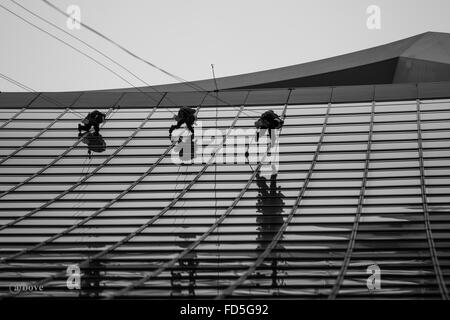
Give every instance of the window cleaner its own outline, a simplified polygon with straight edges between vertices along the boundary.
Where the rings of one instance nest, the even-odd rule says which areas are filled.
[[[268,135],[271,141],[271,145],[273,146],[275,142],[275,136],[272,136],[272,130],[279,129],[283,126],[284,122],[273,110],[269,110],[264,112],[256,122],[255,120],[255,126],[257,130],[256,135],[256,142],[259,142],[260,132],[264,132],[268,129]],[[249,154],[248,149],[245,153],[245,157],[248,158]]]
[[[193,126],[196,120],[196,118],[195,114],[196,110],[192,108],[184,106],[180,108],[178,114],[173,118],[177,121],[177,125],[172,125],[169,130],[169,135],[170,139],[172,136],[172,132],[176,129],[181,128],[182,124],[186,124],[186,126],[189,130],[191,133],[191,138],[193,141],[194,137],[194,130]]]
[[[91,112],[82,120],[82,124],[78,124],[79,137],[80,135],[81,137],[82,131],[90,132],[91,127],[94,127],[95,134],[97,134],[98,135],[100,130],[99,125],[103,122],[105,121],[106,116],[104,113],[97,111],[99,110],[95,110]]]
[[[268,134],[273,144],[272,137],[272,130],[276,129],[280,129],[284,123],[284,122],[273,110],[269,110],[265,112],[264,112],[259,119],[255,122],[255,126],[257,129],[256,138],[256,142],[260,141],[259,140],[260,131],[264,131],[268,130]]]

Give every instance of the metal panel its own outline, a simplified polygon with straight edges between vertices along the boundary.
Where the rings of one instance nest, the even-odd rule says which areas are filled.
[[[375,101],[387,101],[410,100],[415,100],[418,96],[417,85],[413,83],[408,83],[406,84],[399,84],[379,85],[375,85],[375,98],[374,96]]]
[[[122,92],[101,92],[89,91],[84,93],[80,99],[73,105],[73,108],[84,108],[93,109],[108,108],[115,105],[120,97],[122,96]],[[117,102],[120,106],[121,101]],[[155,101],[152,98],[151,101]]]
[[[166,129],[173,123],[172,114],[167,108],[157,108],[150,118],[145,99],[132,100],[142,93],[128,93],[111,104],[130,102],[113,114],[101,130],[107,149],[88,160],[85,145],[76,141],[76,118],[63,108],[56,113],[43,104],[32,109],[39,117],[33,119],[17,105],[4,114],[11,121],[2,129],[0,179],[0,240],[0,295],[10,295],[8,284],[12,282],[44,283],[45,291],[27,294],[32,297],[44,296],[105,298],[124,295],[152,298],[216,298],[230,294],[237,298],[332,298],[333,287],[337,298],[447,298],[442,293],[449,284],[447,274],[450,269],[450,219],[447,214],[450,189],[449,100],[429,101],[418,106],[415,100],[369,104],[331,103],[331,88],[292,89],[280,138],[279,169],[273,187],[272,180],[257,178],[255,168],[246,163],[222,162],[175,165],[167,152],[172,147]],[[206,95],[198,115],[206,129],[249,129],[262,111],[272,108],[281,113],[286,103],[277,93],[270,99],[269,92],[254,98],[261,104],[244,105],[242,112],[221,102],[216,105],[214,96]],[[382,269],[384,281],[381,290],[369,291],[366,286],[368,263],[377,263]],[[67,290],[66,267],[77,263],[83,271],[81,290]],[[248,91],[218,92],[226,100],[241,99]],[[333,101],[345,98],[351,88],[338,88],[333,94]],[[180,95],[179,102],[195,101]]]
[[[366,85],[364,86],[345,86],[335,87],[333,91],[333,103],[356,102],[364,102],[371,101],[374,96],[374,85]]]
[[[3,108],[21,108],[29,104],[33,99],[37,97],[38,93],[17,93],[1,92],[0,95],[0,107]]]
[[[290,100],[290,104],[319,104],[328,103],[330,100],[332,89],[331,87],[322,87],[318,88],[299,88],[293,89]]]
[[[281,89],[277,90],[251,90],[249,96],[245,104],[252,105],[283,105],[285,102],[289,94],[289,90],[285,89]]]
[[[450,82],[438,82],[434,83],[418,83],[419,98],[422,99],[431,99],[446,98],[450,97]]]

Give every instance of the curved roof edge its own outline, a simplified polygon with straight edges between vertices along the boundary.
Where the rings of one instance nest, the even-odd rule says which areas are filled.
[[[78,109],[107,108],[119,104],[121,108],[142,109],[148,109],[156,106],[161,107],[196,106],[201,105],[206,107],[250,105],[269,105],[300,104],[305,105],[335,103],[369,103],[373,101],[380,102],[405,101],[415,103],[415,99],[426,100],[450,99],[450,81],[448,82],[367,85],[327,87],[280,88],[274,89],[245,89],[225,90],[217,92],[197,92],[193,91],[169,92],[137,92],[105,91],[53,92],[34,93],[30,92],[0,93],[0,108],[45,108],[49,109],[72,108]]]
[[[320,60],[285,67],[238,75],[219,78],[216,79],[219,90],[244,89],[310,87],[360,85],[450,81],[450,33],[427,32],[418,35],[375,47]],[[167,92],[193,91],[192,86],[208,91],[214,91],[216,87],[213,79],[208,79],[183,83],[177,83],[139,88],[144,91],[152,91],[156,90]],[[138,91],[135,89],[115,89],[110,91]]]
[[[450,81],[450,33],[428,32],[383,45],[334,57],[301,64],[251,73],[219,78],[216,78],[219,92],[263,89],[267,90],[299,88],[321,88],[340,87],[344,87],[383,85],[441,83],[445,88]],[[122,88],[98,90],[85,90],[54,92],[46,92],[50,93],[71,94],[81,92],[96,94],[126,92],[164,93],[169,92],[174,93],[178,92],[187,94],[197,91],[216,91],[214,79],[196,81],[135,88]]]

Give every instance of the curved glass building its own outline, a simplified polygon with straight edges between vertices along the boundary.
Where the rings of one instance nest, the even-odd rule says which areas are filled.
[[[382,46],[315,62],[239,76],[147,88],[84,92],[0,93],[0,293],[2,297],[68,297],[99,298],[130,297],[161,298],[269,298],[372,299],[383,298],[448,299],[450,280],[450,34],[426,33]],[[284,118],[284,126],[277,132],[277,150],[253,150],[251,158],[242,157],[252,142],[254,123],[264,111],[271,109]],[[168,131],[180,106],[191,106],[197,111],[196,141],[182,138],[180,143],[169,140]],[[108,114],[99,134],[78,135],[77,124],[94,108]],[[276,155],[276,163],[264,163],[269,153]]]

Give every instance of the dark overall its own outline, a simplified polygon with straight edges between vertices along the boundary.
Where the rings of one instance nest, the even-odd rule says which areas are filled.
[[[279,119],[281,118],[271,110],[270,110],[263,113],[258,121],[254,122],[257,129],[268,130],[268,134],[270,139],[272,138],[272,130],[275,129],[280,129],[283,124],[283,120]],[[256,140],[258,143],[259,139],[259,131],[257,133]]]
[[[93,127],[96,134],[98,134],[100,129],[99,126],[105,119],[105,114],[98,111],[94,111],[90,113],[89,113],[87,117],[82,121],[84,125],[80,125],[78,126],[79,132],[84,131],[88,131]]]
[[[192,134],[192,138],[194,136],[194,132],[193,123],[194,125],[196,119],[195,116],[195,109],[194,109],[187,107],[181,107],[176,118],[177,122],[177,124],[170,127],[169,132],[170,136],[172,134],[173,130],[180,128],[183,124],[186,124],[186,126]]]

